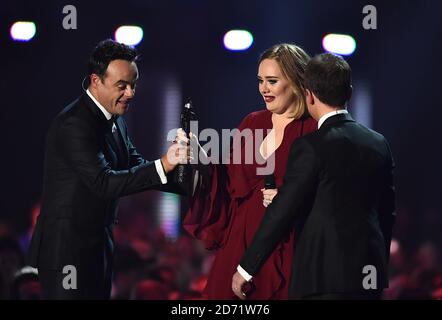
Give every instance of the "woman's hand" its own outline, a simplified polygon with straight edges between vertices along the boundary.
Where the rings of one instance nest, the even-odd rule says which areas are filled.
[[[278,189],[261,189],[261,191],[263,194],[263,203],[264,207],[266,207],[271,203],[273,199],[276,195],[278,193]]]

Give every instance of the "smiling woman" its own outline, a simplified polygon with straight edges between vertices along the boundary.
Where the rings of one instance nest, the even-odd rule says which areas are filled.
[[[273,174],[277,187],[281,186],[291,144],[296,139],[316,129],[316,122],[307,115],[305,102],[303,80],[304,69],[309,59],[308,55],[298,46],[291,44],[280,44],[272,47],[263,53],[259,61],[258,72],[259,91],[263,97],[267,109],[254,112],[246,116],[240,124],[238,135],[243,131],[248,130],[252,133],[254,142],[257,134],[261,132],[270,132],[260,146],[261,156],[267,161],[258,163],[256,159],[251,163],[234,163],[233,155],[241,152],[241,159],[246,159],[245,154],[247,149],[245,140],[241,143],[240,150],[231,149],[229,164],[212,165],[208,168],[210,184],[202,184],[198,186],[184,220],[184,228],[197,238],[204,241],[207,248],[217,250],[205,291],[206,297],[210,299],[236,299],[231,287],[232,277],[245,250],[249,245],[265,213],[266,207],[277,193],[277,189],[263,190],[265,177],[257,169],[271,161],[275,164]],[[259,273],[254,275],[252,288],[247,293],[247,299],[288,299],[288,284],[291,272],[294,235],[292,231],[278,246]]]

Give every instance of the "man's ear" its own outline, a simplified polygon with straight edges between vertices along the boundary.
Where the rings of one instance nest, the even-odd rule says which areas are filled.
[[[352,95],[353,89],[352,85],[350,85],[349,90],[348,97],[347,101],[350,100],[350,99]]]
[[[306,90],[306,99],[308,104],[313,105],[315,101],[314,98],[314,96],[311,90],[307,89]]]
[[[99,82],[101,82],[101,79],[97,74],[93,73],[90,76],[90,82],[91,86],[95,88],[97,87]]]

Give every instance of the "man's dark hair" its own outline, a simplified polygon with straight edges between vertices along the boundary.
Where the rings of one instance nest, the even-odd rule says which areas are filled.
[[[347,101],[351,96],[351,69],[348,63],[340,56],[329,53],[324,53],[315,56],[308,62],[305,73],[305,84],[306,88],[312,91],[320,101],[330,106],[343,107]]]
[[[136,49],[121,43],[119,43],[110,39],[106,39],[108,40],[101,41],[94,49],[89,59],[88,66],[88,75],[96,73],[102,80],[111,61],[119,59],[128,61],[130,62],[137,61],[137,57],[138,58]]]

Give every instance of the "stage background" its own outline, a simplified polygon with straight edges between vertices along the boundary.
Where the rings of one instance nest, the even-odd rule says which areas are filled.
[[[42,174],[46,132],[54,115],[82,93],[81,82],[85,75],[88,55],[98,41],[113,37],[117,26],[128,24],[142,26],[145,36],[137,48],[142,57],[139,63],[140,76],[136,97],[126,117],[134,143],[147,159],[157,159],[166,148],[166,132],[177,124],[179,111],[186,98],[191,97],[197,109],[201,128],[234,128],[247,113],[264,108],[256,80],[257,60],[261,52],[277,42],[295,42],[312,55],[323,52],[322,39],[328,33],[351,34],[357,43],[356,51],[346,59],[352,67],[355,91],[349,110],[389,140],[397,166],[395,173],[398,215],[394,236],[399,246],[396,270],[392,270],[392,279],[400,282],[398,275],[408,278],[406,284],[417,290],[410,293],[428,298],[429,283],[442,283],[442,277],[427,279],[427,272],[441,272],[439,255],[442,244],[441,166],[442,160],[441,109],[441,21],[442,7],[440,1],[272,1],[195,0],[177,1],[38,1],[9,0],[1,2],[0,9],[1,131],[1,158],[0,236],[19,240],[24,255],[32,226],[31,216],[37,212],[42,189]],[[179,227],[179,216],[186,206],[186,202],[151,191],[123,199],[120,215],[122,224],[116,235],[129,256],[136,252],[133,265],[140,261],[187,271],[174,275],[176,291],[187,292],[196,278],[203,282],[211,258],[200,245],[184,237]],[[224,34],[231,29],[245,29],[253,33],[254,41],[249,50],[238,52],[225,50],[222,41]],[[37,32],[31,42],[15,42],[9,35],[10,26],[17,20],[35,21]],[[377,8],[377,30],[364,30],[362,8],[369,3]],[[62,26],[64,5],[75,5],[78,17],[76,30],[65,30]],[[132,297],[125,290],[121,298]]]

